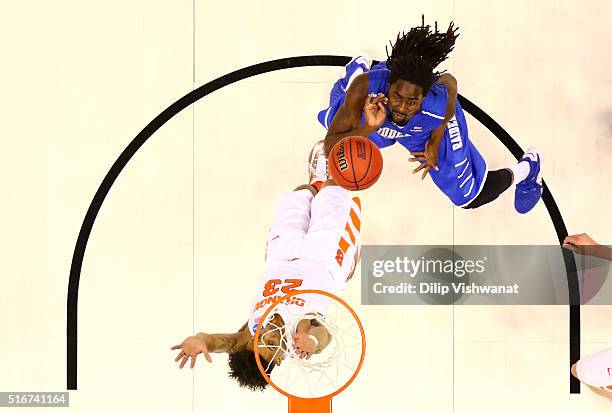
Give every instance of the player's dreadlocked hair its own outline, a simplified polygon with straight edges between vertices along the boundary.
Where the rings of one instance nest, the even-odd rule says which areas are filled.
[[[229,376],[234,379],[236,379],[241,387],[246,387],[252,391],[259,390],[263,390],[267,387],[268,383],[262,375],[255,361],[255,353],[250,350],[242,350],[229,354]],[[266,373],[269,375],[274,367],[275,366],[274,362],[269,362],[259,355],[262,367],[266,368]]]
[[[455,41],[458,36],[456,32],[459,28],[454,28],[452,21],[445,32],[438,32],[437,21],[432,32],[430,25],[425,25],[423,14],[421,26],[415,27],[408,32],[399,34],[394,44],[391,43],[391,53],[387,50],[387,66],[390,70],[390,84],[400,79],[405,80],[422,87],[425,95],[442,72],[433,72],[440,63],[447,59],[448,55],[453,49]]]

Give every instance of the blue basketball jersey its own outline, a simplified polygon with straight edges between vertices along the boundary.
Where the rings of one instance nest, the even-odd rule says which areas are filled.
[[[466,206],[480,193],[487,174],[487,167],[484,159],[469,139],[467,126],[464,114],[457,100],[455,116],[449,121],[438,150],[438,171],[431,169],[429,174],[434,182],[450,199],[456,206]],[[396,125],[388,116],[379,129],[368,136],[379,148],[387,147],[397,142],[412,152],[424,152],[426,142],[431,138],[431,132],[440,125],[445,115],[447,99],[446,85],[435,83],[422,102],[420,111],[415,114],[405,126]],[[368,93],[388,95],[390,71],[386,67],[385,62],[381,62],[368,72],[369,84]],[[333,117],[344,101],[345,89],[335,85],[330,97],[330,107],[320,112],[318,119],[325,127],[329,127]],[[362,114],[361,125],[366,121]],[[387,105],[387,114],[391,111]]]

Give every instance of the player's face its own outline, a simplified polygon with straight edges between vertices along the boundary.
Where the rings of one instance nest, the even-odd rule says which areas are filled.
[[[405,126],[415,113],[419,111],[422,102],[424,98],[422,88],[410,82],[400,79],[389,86],[388,95],[390,112],[389,116],[392,121],[398,125]]]
[[[259,338],[259,355],[268,361],[272,360],[276,364],[281,364],[283,351],[278,349],[279,344],[281,341],[281,336],[279,330],[275,327],[265,327],[262,331]],[[253,349],[254,335],[247,345],[247,349]]]

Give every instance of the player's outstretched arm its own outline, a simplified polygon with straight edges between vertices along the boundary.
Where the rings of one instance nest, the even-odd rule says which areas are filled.
[[[334,117],[326,135],[324,145],[325,154],[328,156],[333,146],[343,138],[347,136],[362,136],[366,137],[377,130],[384,122],[386,115],[386,110],[383,105],[387,102],[387,97],[382,94],[375,96],[368,96],[369,81],[367,72],[355,77],[348,90],[344,102]],[[362,112],[365,116],[365,121],[364,125],[360,127]]]
[[[438,78],[437,82],[446,86],[447,92],[447,100],[445,112],[445,116],[439,126],[432,131],[430,139],[426,144],[425,152],[412,152],[414,158],[409,160],[413,162],[421,162],[421,165],[414,170],[413,174],[423,170],[422,177],[423,180],[431,168],[438,170],[437,164],[438,158],[438,150],[447,127],[448,122],[455,116],[456,108],[456,104],[458,93],[457,80],[449,73],[444,73]]]
[[[594,240],[587,234],[583,233],[584,234],[577,234],[566,237],[563,243],[563,247],[580,254],[594,256],[612,261],[612,249],[604,245],[601,245]]]
[[[242,344],[246,343],[249,333],[242,329],[239,332],[230,334],[213,334],[199,333],[194,336],[187,337],[182,343],[171,347],[171,350],[181,350],[175,359],[175,362],[180,362],[179,367],[182,369],[187,362],[191,359],[190,367],[194,368],[198,354],[202,354],[209,363],[213,362],[210,353],[224,353],[233,351]]]

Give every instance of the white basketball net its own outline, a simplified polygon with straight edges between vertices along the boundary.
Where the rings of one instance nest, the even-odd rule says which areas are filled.
[[[261,334],[263,339],[265,335],[275,331],[281,331],[281,343],[277,346],[259,344],[259,348],[272,348],[275,352],[275,356],[280,352],[285,356],[281,364],[275,367],[270,376],[271,380],[279,387],[288,393],[298,397],[307,398],[321,397],[334,392],[348,382],[358,366],[362,351],[362,339],[357,322],[351,313],[339,302],[335,300],[331,300],[327,314],[323,316],[319,314],[306,314],[295,312],[295,306],[280,304],[289,315],[284,327],[271,324],[274,328]],[[293,336],[298,324],[301,320],[317,320],[331,335],[331,341],[320,353],[314,354],[308,359],[300,359],[295,350]],[[272,362],[264,363],[263,367],[267,370]]]

